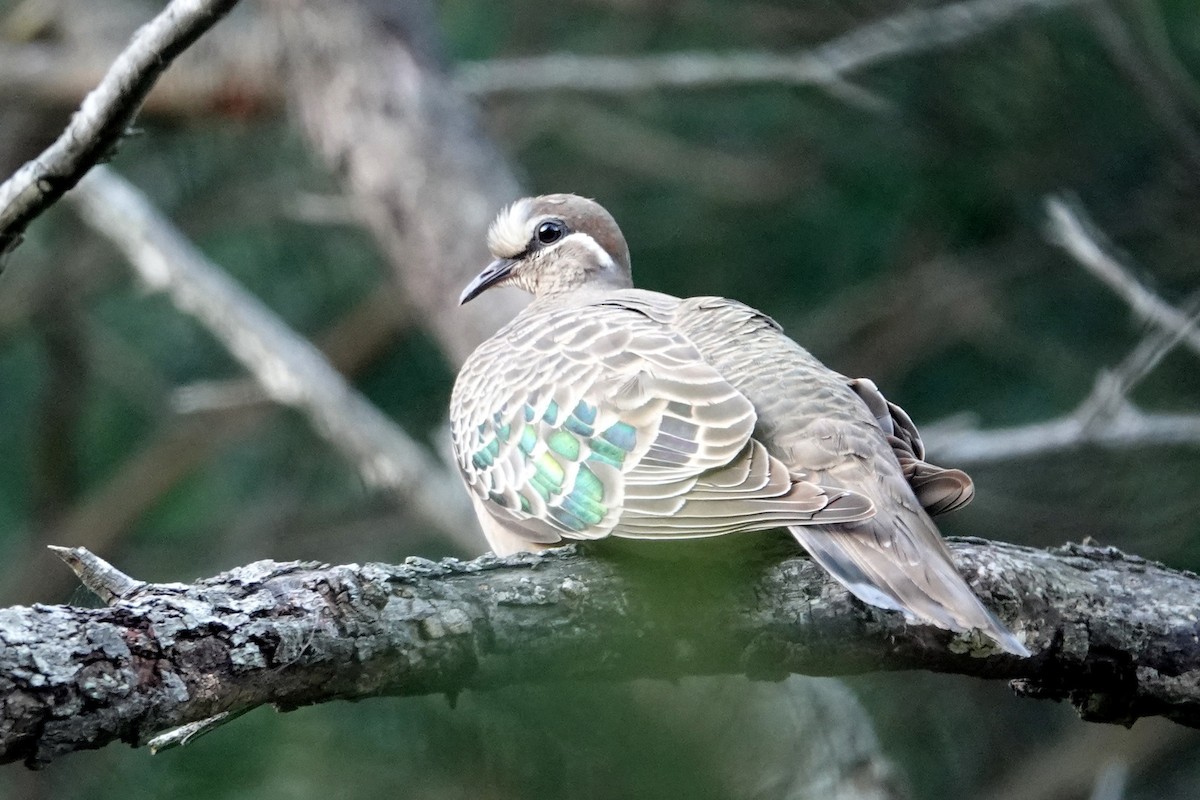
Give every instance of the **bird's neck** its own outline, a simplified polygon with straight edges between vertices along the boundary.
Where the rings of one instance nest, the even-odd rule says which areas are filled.
[[[540,280],[530,289],[536,301],[560,301],[567,298],[582,297],[594,297],[625,289],[633,288],[632,280],[627,277],[605,275],[590,277],[586,280]]]

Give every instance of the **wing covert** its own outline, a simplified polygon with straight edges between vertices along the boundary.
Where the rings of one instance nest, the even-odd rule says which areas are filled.
[[[469,489],[499,521],[534,542],[552,542],[560,538],[599,538],[612,534],[637,537],[702,536],[785,525],[860,519],[874,512],[869,500],[853,493],[819,487],[793,475],[752,438],[757,417],[752,403],[707,363],[684,336],[636,311],[609,304],[547,312],[486,343],[465,365],[452,398],[452,429],[459,465]]]
[[[849,385],[868,407],[887,438],[906,478],[921,504],[930,515],[937,515],[961,508],[974,498],[974,486],[971,477],[961,470],[941,467],[925,461],[925,449],[918,430],[907,413],[900,407],[885,398],[872,380],[865,378],[848,380]]]

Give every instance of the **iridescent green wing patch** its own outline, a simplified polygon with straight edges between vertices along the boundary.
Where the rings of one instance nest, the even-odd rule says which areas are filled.
[[[555,536],[594,538],[624,532],[626,518],[651,516],[657,520],[671,519],[700,479],[740,458],[756,422],[752,405],[702,358],[691,343],[666,325],[669,308],[650,314],[606,303],[601,306],[563,308],[525,318],[485,344],[469,359],[456,384],[452,412],[456,453],[467,485],[491,512],[538,541],[553,541]],[[737,492],[737,487],[716,487],[722,493]]]
[[[601,415],[597,406],[584,400],[562,406],[555,399],[544,399],[535,394],[527,397],[521,414],[525,421],[517,448],[523,464],[518,473],[525,479],[514,488],[530,509],[542,509],[546,521],[570,534],[582,535],[604,524],[606,517],[615,511],[613,493],[607,489],[597,470],[612,476],[623,467],[625,460],[637,445],[637,431],[632,425],[617,421],[600,430],[596,426]]]

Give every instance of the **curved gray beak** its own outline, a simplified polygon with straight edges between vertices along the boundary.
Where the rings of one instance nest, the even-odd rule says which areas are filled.
[[[468,284],[461,294],[459,300],[460,305],[464,304],[476,297],[488,288],[508,276],[518,261],[514,259],[497,259],[490,264]]]

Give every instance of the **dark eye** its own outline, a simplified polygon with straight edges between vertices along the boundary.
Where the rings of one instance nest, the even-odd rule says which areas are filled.
[[[558,241],[566,232],[566,227],[561,221],[555,220],[552,220],[541,223],[536,230],[536,238],[541,245],[548,245]]]

